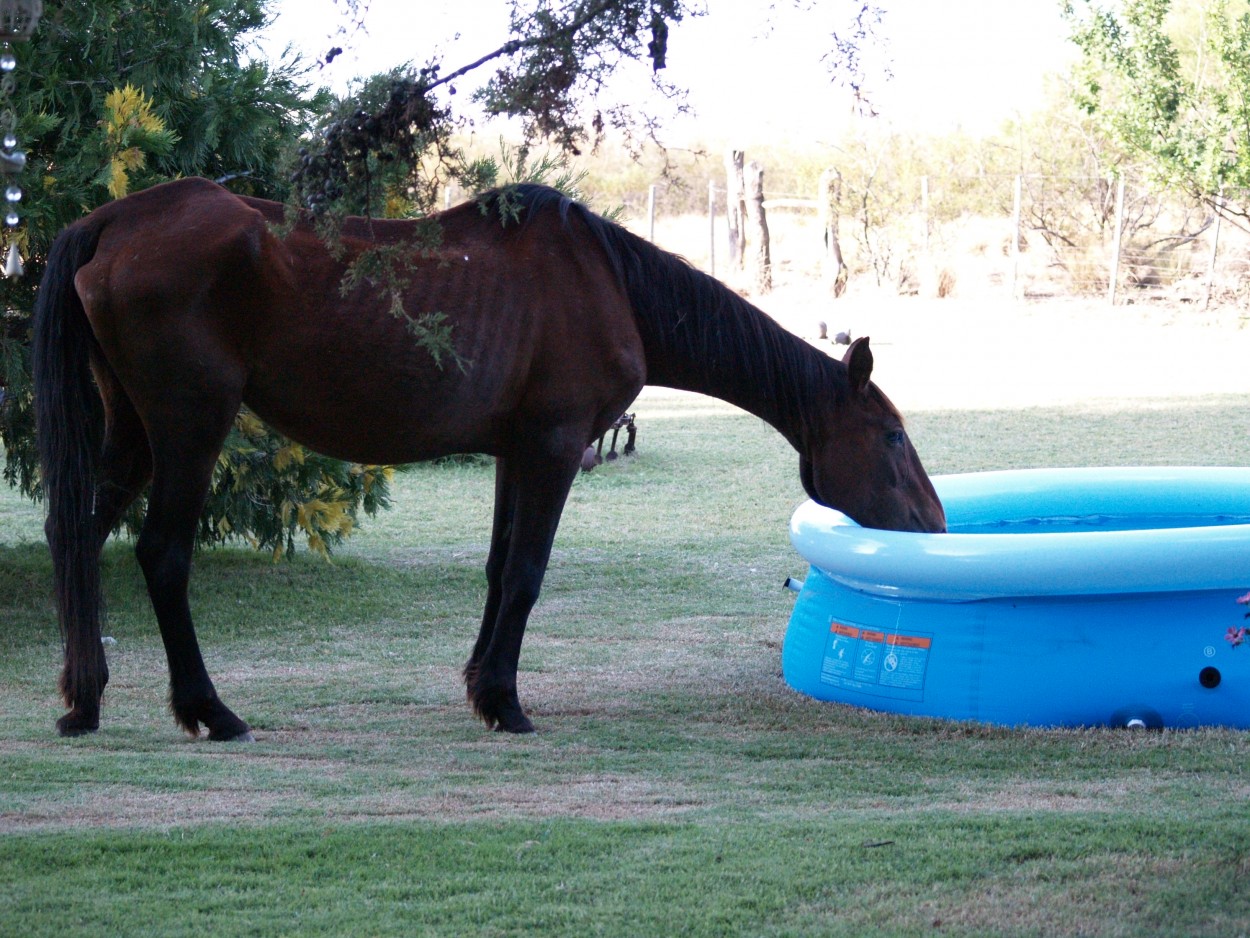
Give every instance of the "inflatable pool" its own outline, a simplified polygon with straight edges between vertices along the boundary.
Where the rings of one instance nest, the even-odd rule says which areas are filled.
[[[1250,728],[1250,647],[1235,649],[1223,638],[1229,626],[1242,625],[1244,609],[1234,601],[1250,587],[1250,468],[1102,468],[1005,471],[933,477],[947,513],[948,534],[917,534],[863,529],[840,513],[808,501],[791,520],[791,541],[812,567],[799,592],[783,646],[783,673],[790,686],[813,697],[894,712],[1007,725],[1186,727],[1209,725]]]

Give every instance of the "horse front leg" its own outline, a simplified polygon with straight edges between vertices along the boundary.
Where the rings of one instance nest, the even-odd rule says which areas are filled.
[[[561,460],[523,461],[501,459],[497,472],[496,521],[487,568],[488,594],[481,632],[466,672],[467,694],[474,710],[492,729],[516,733],[532,732],[534,727],[521,706],[517,690],[517,674],[521,647],[529,615],[538,598],[563,507],[580,464],[580,452]]]
[[[495,496],[491,540],[485,571],[487,580],[487,594],[478,636],[469,659],[465,665],[463,673],[470,704],[473,705],[473,690],[476,685],[480,662],[485,654],[493,635],[502,596],[502,576],[512,529],[512,521],[515,505],[516,486],[509,483],[508,465],[504,459],[498,459],[496,463]]]

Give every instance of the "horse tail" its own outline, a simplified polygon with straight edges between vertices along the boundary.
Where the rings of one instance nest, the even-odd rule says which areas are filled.
[[[101,226],[78,222],[61,233],[52,246],[36,298],[33,319],[32,362],[37,438],[44,494],[48,508],[45,530],[53,561],[54,587],[66,660],[59,687],[67,705],[96,711],[108,677],[100,634],[101,600],[98,533],[94,513],[100,406],[90,369],[90,357],[96,341],[73,280],[77,271],[94,257]]]

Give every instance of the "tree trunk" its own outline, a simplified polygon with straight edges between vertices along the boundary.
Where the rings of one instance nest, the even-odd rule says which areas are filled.
[[[842,178],[838,170],[827,169],[822,172],[819,183],[819,207],[824,235],[825,250],[823,268],[824,280],[834,298],[838,298],[845,292],[849,272],[842,255],[839,238],[839,209],[842,186]]]
[[[744,173],[744,192],[748,230],[747,243],[750,247],[750,269],[753,276],[754,292],[761,295],[769,292],[772,286],[769,235],[764,206],[763,183],[763,168],[754,161],[747,163]]]
[[[744,152],[740,150],[729,150],[725,156],[728,239],[728,264],[731,274],[735,274],[743,269],[744,261],[744,225],[745,207],[743,199],[744,187]]]

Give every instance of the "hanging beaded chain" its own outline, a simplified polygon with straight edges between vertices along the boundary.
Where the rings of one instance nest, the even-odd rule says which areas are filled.
[[[8,252],[3,268],[3,276],[8,277],[21,277],[23,270],[16,229],[21,220],[18,209],[23,193],[17,180],[26,163],[26,154],[17,149],[16,118],[11,103],[15,83],[14,76],[16,58],[9,42],[5,40],[0,46],[0,173],[4,178],[4,223],[7,229]]]
[[[12,98],[15,88],[14,71],[18,63],[10,41],[25,41],[30,39],[36,28],[42,13],[42,0],[0,0],[0,174],[3,178],[5,240],[9,244],[2,271],[4,277],[20,277],[23,273],[23,264],[18,245],[19,239],[17,228],[21,220],[18,209],[23,195],[18,179],[27,162],[26,153],[17,149],[16,116],[12,107]]]

